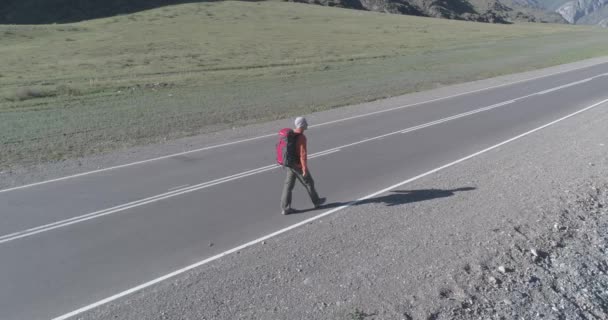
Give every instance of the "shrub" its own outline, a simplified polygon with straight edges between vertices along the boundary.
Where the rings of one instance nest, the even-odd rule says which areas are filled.
[[[16,101],[22,101],[26,100],[39,98],[52,97],[57,95],[55,91],[46,88],[34,87],[29,87],[27,88],[20,88],[16,91],[11,100]]]

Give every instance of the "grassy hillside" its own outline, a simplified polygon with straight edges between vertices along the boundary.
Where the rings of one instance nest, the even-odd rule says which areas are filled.
[[[559,15],[528,7],[518,6],[514,0],[450,0],[376,0],[372,1],[356,0],[286,0],[284,1],[303,2],[328,6],[383,12],[483,22],[502,23],[513,21],[564,23]],[[215,0],[107,0],[103,1],[89,0],[3,0],[0,4],[0,24],[36,24],[67,23],[139,12],[145,10],[178,4],[208,2]]]
[[[215,1],[213,0],[106,0],[101,1],[97,0],[2,0],[0,3],[0,24],[39,24],[62,23],[76,22],[93,19],[133,13],[145,10],[171,5],[187,3],[204,2]]]
[[[22,26],[0,26],[0,131],[0,167],[56,160],[217,130],[233,126],[273,119],[455,83],[548,66],[608,54],[608,34],[602,30],[562,25],[495,25],[375,13],[280,2],[220,2],[179,5],[128,15],[66,25]]]

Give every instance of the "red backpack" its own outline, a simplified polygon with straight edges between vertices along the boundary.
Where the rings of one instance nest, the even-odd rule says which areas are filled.
[[[296,147],[296,143],[297,135],[292,129],[288,128],[284,128],[279,131],[279,140],[276,146],[276,155],[277,163],[282,166],[287,167],[294,167],[298,160]]]

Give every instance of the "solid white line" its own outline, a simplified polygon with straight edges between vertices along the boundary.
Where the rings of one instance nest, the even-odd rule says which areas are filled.
[[[203,189],[242,178],[269,171],[280,167],[274,164],[255,169],[195,185],[142,199],[110,208],[59,221],[25,230],[5,235],[0,236],[0,244],[27,237],[44,232],[53,230],[107,215],[124,211],[133,208]],[[344,148],[350,147],[402,133],[408,133],[453,120],[498,108],[535,95],[538,93],[533,93],[515,99],[502,102],[489,106],[434,121],[405,129],[401,129],[396,131],[341,146],[316,153],[309,156],[311,159],[337,152]],[[578,84],[583,83],[578,80]]]
[[[608,73],[604,73],[604,74],[597,75],[593,77],[592,78],[592,79],[596,79],[602,77],[608,76]]]
[[[179,186],[168,189],[168,191],[173,191],[179,189],[181,189],[185,187],[187,187],[190,185],[183,185]]]
[[[93,174],[128,167],[174,157],[218,148],[266,138],[277,135],[273,133],[235,141],[196,149],[135,162],[105,168],[81,173],[67,176],[24,185],[0,190],[0,193],[18,190],[41,185],[75,178]],[[350,120],[388,112],[439,101],[498,88],[549,77],[565,73],[577,71],[583,69],[589,68],[594,65],[574,69],[561,71],[545,75],[520,80],[483,88],[443,97],[405,105],[349,117],[323,123],[312,125],[309,127],[318,127]],[[598,62],[596,65],[604,64],[606,62]],[[607,75],[603,73],[601,76]]]
[[[569,87],[584,83],[595,79],[595,77],[591,78],[590,78],[575,82],[560,86],[553,88],[537,93],[537,95],[542,95],[556,91]]]
[[[429,171],[386,188],[368,195],[364,197],[305,220],[270,234],[244,244],[173,272],[117,294],[53,319],[51,320],[64,320],[90,310],[148,287],[218,259],[230,254],[244,249],[301,226],[307,224],[331,214],[337,212],[361,202],[377,196],[404,185],[460,163],[500,147],[506,144],[522,138],[550,126],[596,107],[608,102],[608,99],[602,101],[587,107],[539,127],[472,154]]]
[[[316,158],[327,155],[335,153],[341,151],[341,149],[337,148],[333,149],[332,149],[321,152],[311,155],[308,157],[309,159]]]

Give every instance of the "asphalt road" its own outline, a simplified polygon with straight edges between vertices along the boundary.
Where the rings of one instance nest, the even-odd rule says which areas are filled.
[[[0,315],[0,319],[50,319],[67,313],[299,222],[486,148],[607,99],[608,63],[587,68],[427,103],[423,103],[311,128],[307,133],[311,155],[310,166],[321,196],[328,196],[328,206],[318,210],[309,210],[290,216],[280,216],[279,200],[284,176],[282,169],[273,166],[275,137],[271,136],[103,172],[12,190],[0,191]],[[302,187],[295,187],[294,208],[310,209],[311,205]]]

